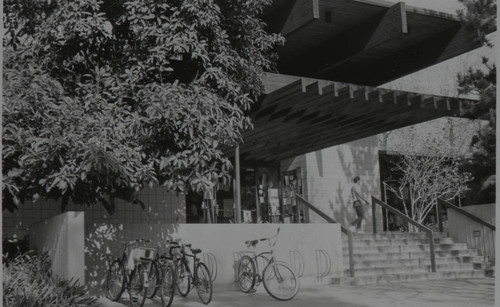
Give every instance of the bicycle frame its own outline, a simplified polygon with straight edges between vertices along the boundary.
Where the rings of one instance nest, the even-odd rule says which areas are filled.
[[[263,238],[259,240],[248,241],[246,241],[247,247],[251,246],[255,248],[258,242],[259,241],[268,241],[269,246],[270,250],[268,251],[261,252],[255,255],[251,256],[251,258],[254,263],[256,270],[256,274],[259,283],[262,279],[261,274],[258,273],[263,271],[269,264],[275,263],[274,252],[273,248],[277,242],[275,238],[277,238],[280,229],[278,227],[277,233],[273,236],[269,238]],[[265,265],[263,266],[262,271],[259,268],[259,262],[258,260],[259,258],[264,260]],[[265,255],[270,255],[270,257],[266,257]],[[273,243],[272,239],[275,239]]]
[[[121,259],[120,259],[123,264],[126,264],[128,260],[129,256],[129,254],[127,251],[128,249],[133,247],[134,244],[139,243],[139,241],[132,241],[128,242],[120,242],[123,244],[123,248],[122,255]],[[125,270],[125,281],[124,279],[125,288],[129,288],[130,278],[133,270]],[[136,265],[138,264],[134,264],[134,268]]]
[[[123,271],[121,283],[121,289],[119,293],[117,292],[117,296],[112,298],[114,300],[118,300],[127,288],[130,292],[131,287],[132,279],[135,273],[139,271],[146,272],[151,268],[151,263],[152,261],[150,252],[151,248],[142,247],[144,250],[144,254],[137,255],[132,254],[138,243],[145,243],[152,242],[149,240],[142,239],[138,239],[133,241],[117,241],[123,244],[123,248],[122,250],[121,257],[122,258],[118,257],[111,261],[110,268],[115,262],[119,263]],[[143,286],[147,288],[148,286],[148,279],[146,274],[143,278]],[[133,268],[129,267],[130,262],[132,259],[129,257],[134,257],[133,260]],[[135,259],[136,256],[139,259]]]
[[[263,271],[270,263],[274,263],[275,261],[274,256],[272,251],[269,252],[262,252],[252,257],[251,257],[253,262],[254,262],[256,269],[256,273],[259,283],[261,280],[261,274],[258,273]],[[259,268],[259,263],[258,258],[263,259],[264,264],[261,271]],[[268,258],[264,255],[270,254],[272,256]]]
[[[238,267],[238,284],[240,288],[244,293],[255,292],[258,285],[262,282],[267,293],[272,297],[278,300],[283,301],[292,299],[299,291],[299,282],[296,272],[286,262],[275,260],[273,248],[276,243],[276,238],[279,233],[279,227],[277,233],[273,237],[256,240],[246,241],[247,247],[255,247],[259,241],[267,241],[271,250],[258,253],[251,252],[252,255],[242,255]],[[259,258],[266,263],[261,274],[259,266]]]
[[[178,283],[176,284],[178,292],[182,296],[186,296],[194,287],[202,303],[207,304],[211,301],[213,291],[212,286],[212,280],[207,267],[201,260],[198,255],[202,251],[199,249],[191,249],[191,244],[182,244],[181,253],[176,259],[176,276]],[[190,265],[189,257],[193,258],[193,263],[191,267]],[[187,248],[191,250],[191,253],[187,252]],[[184,286],[185,280],[187,280],[187,285]],[[181,290],[180,284],[183,285]]]
[[[192,254],[187,254],[186,251],[186,247],[191,249],[191,244],[183,244],[181,248],[181,255],[179,259],[176,261],[180,261],[183,262],[189,274],[189,278],[193,279],[194,281],[194,277],[193,273],[195,269],[197,264],[200,262],[200,258],[196,256],[198,255]],[[187,257],[193,258],[193,263],[192,268],[191,270],[190,262]]]

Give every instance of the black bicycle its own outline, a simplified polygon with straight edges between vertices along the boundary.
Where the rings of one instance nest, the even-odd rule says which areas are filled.
[[[158,244],[157,248],[156,257],[152,260],[148,276],[149,280],[149,286],[146,291],[146,297],[149,299],[153,299],[158,292],[161,299],[162,307],[168,307],[172,304],[175,287],[175,267],[172,255],[173,254],[172,250],[180,247],[177,243],[168,240],[164,242],[164,247],[168,248],[168,252],[161,253],[162,244]]]
[[[176,287],[179,294],[184,297],[189,293],[193,286],[194,286],[202,303],[209,304],[212,298],[213,290],[212,279],[207,267],[200,259],[197,255],[201,253],[201,249],[191,249],[191,244],[184,244],[180,243],[181,248],[180,253],[174,259],[176,271]],[[190,267],[188,257],[193,257],[193,271]]]
[[[137,246],[138,244],[152,242],[149,240],[140,239],[127,242],[119,241],[123,246],[122,257],[114,260],[111,264],[108,269],[106,281],[106,297],[113,301],[119,300],[127,288],[129,296],[129,303],[131,307],[143,307],[146,297],[146,292],[149,285],[149,279],[148,277],[152,261],[155,257],[156,249],[142,246]]]

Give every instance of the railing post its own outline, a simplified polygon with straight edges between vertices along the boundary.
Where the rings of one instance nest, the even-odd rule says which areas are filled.
[[[374,197],[372,195],[372,219],[373,229],[373,233],[377,233],[376,216],[376,205]]]
[[[435,249],[433,232],[431,231],[427,233],[429,234],[428,235],[430,243],[430,252],[431,266],[431,270],[432,272],[436,272],[436,266]]]
[[[389,231],[389,212],[387,209],[383,208],[382,212],[383,216],[385,212],[385,230],[383,226],[382,229],[382,230]],[[384,190],[383,201],[387,203],[387,185],[385,181],[383,183]]]
[[[350,277],[354,277],[355,276],[354,271],[354,265],[353,252],[354,254],[353,247],[353,237],[352,232],[348,230],[347,233],[348,237],[348,241],[349,259],[349,275]]]

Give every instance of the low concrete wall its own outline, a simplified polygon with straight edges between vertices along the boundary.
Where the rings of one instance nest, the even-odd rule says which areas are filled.
[[[48,253],[52,263],[52,269],[55,274],[67,279],[78,279],[82,285],[85,284],[84,255],[84,212],[66,212],[36,224],[31,227],[29,234],[30,249],[34,250],[37,254]]]
[[[495,231],[492,230],[473,220],[458,213],[451,209],[448,209],[448,230],[451,237],[458,242],[467,243],[469,248],[478,249],[480,255],[489,257],[491,261],[495,261]],[[462,209],[494,225],[495,225],[495,204],[485,204],[487,205],[482,205],[462,207]]]
[[[342,269],[342,247],[340,227],[338,224],[216,224],[209,225],[195,224],[161,225],[143,225],[137,224],[129,229],[120,229],[111,225],[94,225],[93,230],[88,229],[87,242],[87,267],[88,285],[95,289],[104,286],[105,273],[108,262],[106,252],[118,257],[123,249],[112,239],[123,240],[132,240],[138,238],[145,238],[156,240],[167,238],[175,239],[180,238],[187,243],[192,243],[194,248],[200,248],[205,253],[210,253],[215,256],[217,264],[217,277],[214,283],[214,289],[236,289],[235,278],[237,267],[236,257],[239,252],[249,250],[243,241],[263,238],[273,236],[280,227],[277,243],[274,249],[276,259],[291,263],[296,262],[298,253],[302,255],[304,262],[304,271],[301,281],[301,286],[305,286],[329,282],[331,277],[339,276]],[[325,253],[331,259],[332,267],[328,276],[318,279],[326,265]],[[267,242],[259,242],[255,252],[269,250]]]

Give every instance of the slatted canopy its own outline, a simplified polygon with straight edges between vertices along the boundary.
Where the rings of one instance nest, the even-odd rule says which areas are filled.
[[[273,4],[265,13],[263,18],[268,25],[268,31],[280,33],[286,38],[286,43],[279,51],[278,72],[285,74],[374,86],[379,85],[469,51],[480,46],[474,35],[462,26],[456,16],[430,10],[407,6],[402,2],[396,4],[381,0],[274,0]]]
[[[390,90],[323,80],[319,80],[272,74],[267,74],[265,80],[269,93],[253,110],[251,115],[254,129],[244,133],[244,143],[240,145],[240,156],[243,165],[270,165],[291,157],[385,132],[445,116],[456,116],[460,115],[463,104],[471,101],[447,97],[424,95],[416,93]]]
[[[254,129],[243,134],[244,143],[239,148],[242,164],[255,166],[276,164],[284,159],[384,132],[446,116],[456,116],[461,114],[461,107],[464,102],[459,99],[375,88],[380,85],[472,50],[480,46],[474,34],[463,27],[456,16],[430,10],[407,6],[403,2],[395,3],[379,0],[274,0],[272,6],[265,11],[263,18],[271,32],[280,33],[286,38],[285,45],[279,49],[278,74],[267,74],[264,80],[267,95],[250,111]],[[227,149],[229,156],[234,153]]]

